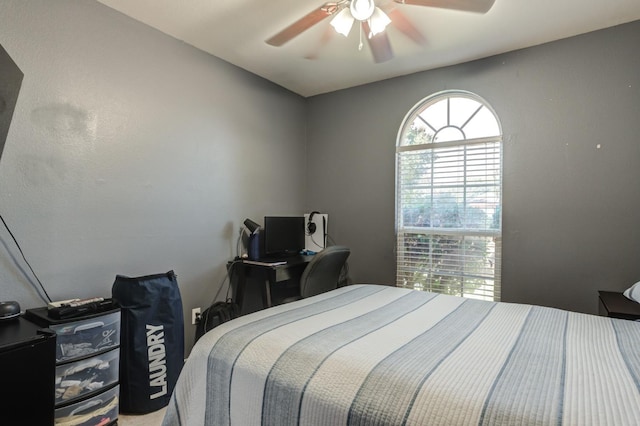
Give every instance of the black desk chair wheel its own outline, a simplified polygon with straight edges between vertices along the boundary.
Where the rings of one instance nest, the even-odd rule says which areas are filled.
[[[282,299],[278,304],[286,303],[324,293],[337,288],[341,272],[350,254],[350,249],[343,246],[331,246],[324,249],[314,256],[303,272],[300,281],[300,291],[299,295]]]

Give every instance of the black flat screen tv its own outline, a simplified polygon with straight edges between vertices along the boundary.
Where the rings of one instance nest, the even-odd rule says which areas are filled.
[[[305,244],[304,221],[304,217],[300,216],[264,216],[264,248],[266,257],[291,256],[299,254],[304,248]]]
[[[0,155],[1,157],[17,101],[23,78],[23,73],[9,55],[4,48],[0,44]]]

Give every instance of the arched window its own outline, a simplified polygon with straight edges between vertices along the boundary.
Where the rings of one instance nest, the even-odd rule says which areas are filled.
[[[396,186],[397,286],[488,300],[500,301],[502,170],[502,132],[500,123],[493,109],[480,96],[464,91],[445,91],[430,96],[419,103],[407,115],[398,134],[396,154]]]

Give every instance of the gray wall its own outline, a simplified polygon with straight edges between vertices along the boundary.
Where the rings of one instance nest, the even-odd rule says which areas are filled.
[[[545,305],[592,313],[597,311],[597,289],[624,290],[640,278],[640,57],[640,20],[629,24],[472,62],[309,98],[309,149],[309,206],[330,214],[330,231],[336,242],[351,246],[350,270],[354,282],[395,283],[394,231],[395,141],[403,118],[421,99],[441,90],[464,89],[480,95],[492,105],[501,120],[505,137],[504,152],[502,300]]]
[[[245,216],[259,220],[266,214],[302,214],[305,200],[305,99],[148,27],[94,1],[4,0],[0,3],[0,42],[25,74],[0,166],[0,210],[53,300],[75,297],[109,296],[116,273],[134,276],[176,270],[185,309],[187,349],[192,345],[194,329],[190,324],[191,307],[206,307],[216,294],[225,276],[225,263],[236,255],[236,237]],[[6,231],[0,229],[0,300],[19,300],[23,309],[45,304],[23,272],[28,270]]]

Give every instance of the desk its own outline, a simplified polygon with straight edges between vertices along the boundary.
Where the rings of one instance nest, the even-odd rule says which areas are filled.
[[[245,310],[246,295],[259,286],[262,300],[262,308],[272,307],[272,292],[273,288],[276,284],[290,281],[294,286],[299,287],[299,283],[302,273],[313,256],[297,256],[286,259],[287,263],[279,265],[273,265],[249,263],[242,261],[236,261],[229,264],[230,271],[231,283],[233,290],[233,300],[238,304],[241,314],[250,313]]]

